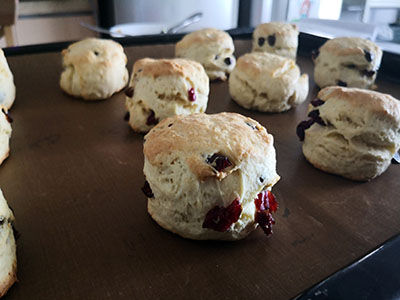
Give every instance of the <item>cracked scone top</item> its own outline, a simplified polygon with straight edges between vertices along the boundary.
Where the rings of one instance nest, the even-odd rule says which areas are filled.
[[[135,62],[129,86],[126,91],[126,106],[129,113],[129,124],[134,131],[141,132],[147,132],[160,121],[168,117],[176,115],[185,115],[205,111],[207,107],[209,88],[209,80],[201,64],[187,59],[158,59],[144,58]]]
[[[11,119],[8,115],[7,110],[6,108],[0,105],[0,166],[3,162],[9,155],[10,148],[9,147],[9,142],[11,135],[12,131],[11,124],[10,126]]]
[[[235,113],[221,113],[216,115],[196,114],[169,118],[161,122],[145,136],[144,151],[144,174],[147,181],[144,190],[148,198],[148,212],[159,225],[184,237],[195,239],[211,239],[234,240],[243,238],[259,225],[267,233],[271,233],[271,226],[274,222],[271,213],[277,209],[275,199],[270,190],[279,179],[276,170],[275,149],[273,145],[273,137],[256,121]]]
[[[304,155],[311,164],[320,169],[327,172],[340,175],[347,178],[359,181],[366,181],[381,175],[388,167],[394,154],[400,149],[400,104],[398,100],[387,94],[355,88],[327,87],[319,92],[318,99],[314,100],[310,106],[309,120],[299,124],[298,129],[304,139],[303,148]]]
[[[313,53],[314,67],[314,79],[317,85],[321,88],[338,85],[338,86],[362,88],[366,89],[371,88],[374,83],[381,62],[382,54],[382,50],[373,41],[355,37],[342,37],[329,40],[321,46],[319,50]]]
[[[16,249],[16,244],[13,230],[12,225],[14,221],[14,216],[12,212],[8,206],[6,201],[0,188],[0,297],[4,296],[8,290],[17,280],[16,274],[17,270]]]
[[[236,62],[234,55],[233,57],[234,48],[234,44],[230,35],[224,31],[212,28],[207,28],[190,33],[184,36],[182,40],[177,43],[175,49],[175,53],[176,57],[191,59],[202,64],[210,80],[220,79],[225,80],[234,67]]]
[[[89,38],[72,44],[66,49],[62,50],[62,57],[64,70],[61,75],[60,82],[60,86],[67,94],[87,100],[99,100],[108,98],[125,87],[128,81],[128,71],[126,68],[127,58],[122,47],[119,43],[109,40],[93,38]]]
[[[305,101],[308,93],[308,74],[301,75],[299,68],[293,60],[269,53],[261,52],[253,52],[244,55],[239,58],[235,67],[229,79],[229,90],[232,97],[238,104],[248,109],[253,109],[266,112],[280,112],[285,111]]]
[[[296,58],[298,43],[298,38],[299,32],[297,27],[295,24],[291,24],[278,22],[271,22],[258,25],[253,33],[253,44],[252,51],[261,52],[266,52],[274,54],[293,59],[297,59]]]
[[[8,109],[11,108],[12,105],[15,99],[15,95],[16,91],[13,78],[13,75],[9,67],[3,51],[0,47],[0,105],[1,105]]]

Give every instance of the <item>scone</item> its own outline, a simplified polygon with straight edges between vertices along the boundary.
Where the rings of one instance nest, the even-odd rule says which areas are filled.
[[[230,35],[224,31],[212,28],[204,29],[193,32],[184,36],[183,39],[176,44],[175,53],[176,57],[187,58],[198,62],[202,64],[210,80],[220,79],[225,80],[235,66],[236,61],[233,55],[234,49],[233,41]]]
[[[253,33],[253,46],[252,51],[265,52],[276,54],[287,58],[296,59],[297,50],[298,44],[298,38],[299,32],[297,26],[294,24],[283,23],[277,22],[271,22],[258,25]]]
[[[15,94],[16,92],[14,83],[13,76],[7,62],[6,58],[5,58],[3,50],[0,47],[0,105],[5,107],[7,109],[11,108],[12,105],[15,99]]]
[[[343,37],[329,40],[317,51],[313,52],[314,68],[314,79],[317,85],[321,88],[338,85],[344,87],[371,88],[374,83],[381,62],[382,54],[382,50],[372,41],[360,38],[353,37]]]
[[[357,88],[327,87],[320,91],[317,99],[311,102],[308,120],[300,123],[297,128],[297,133],[301,140],[304,140],[303,147],[303,152],[306,159],[317,168],[330,173],[337,174],[350,179],[360,181],[367,181],[376,177],[383,173],[389,166],[393,157],[400,147],[400,102],[396,99],[389,95]]]
[[[1,190],[0,191],[0,297],[4,296],[8,290],[17,280],[16,274],[17,270],[16,249],[16,244],[13,229],[14,216],[12,212],[8,206],[6,201]]]
[[[11,135],[12,129],[10,124],[12,121],[11,117],[8,115],[7,110],[6,108],[0,105],[0,158],[0,165],[2,164],[5,159],[9,156],[9,142]]]
[[[207,106],[209,90],[209,80],[201,64],[194,61],[183,59],[156,59],[144,58],[135,62],[129,86],[125,92],[126,96],[126,106],[129,113],[128,120],[131,127],[134,131],[141,132],[147,132],[160,121],[168,117],[176,115],[185,115],[205,111]]]
[[[276,170],[276,162],[273,138],[259,123],[251,119],[235,113],[223,113],[212,115],[198,113],[186,116],[176,116],[162,121],[145,136],[144,151],[144,173],[146,181],[143,191],[148,198],[148,212],[160,226],[184,237],[199,240],[211,239],[234,240],[243,238],[259,225],[267,235],[272,233],[271,227],[274,222],[271,213],[277,210],[277,203],[271,191],[272,186],[279,180]]]
[[[253,52],[240,57],[229,79],[229,89],[231,97],[240,105],[248,109],[253,109],[265,112],[280,112],[285,111],[305,101],[307,97],[309,85],[308,80],[308,74],[301,75],[300,70],[293,60],[276,55],[263,52]]]
[[[93,38],[89,38],[72,44],[66,49],[62,50],[62,57],[64,70],[61,75],[60,82],[60,86],[66,93],[76,97],[80,97],[86,100],[96,100],[108,98],[125,87],[128,81],[128,71],[126,68],[127,58],[121,45],[111,40]]]

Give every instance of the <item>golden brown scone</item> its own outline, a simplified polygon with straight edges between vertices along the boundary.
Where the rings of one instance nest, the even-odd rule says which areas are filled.
[[[0,105],[4,106],[6,109],[10,109],[15,99],[16,90],[14,84],[13,75],[8,65],[6,58],[5,58],[3,50],[0,47]]]
[[[9,141],[11,136],[12,130],[10,123],[12,120],[9,116],[7,110],[7,108],[0,105],[0,166],[3,162],[9,155],[10,148],[9,147]]]
[[[314,100],[310,106],[309,120],[301,122],[297,128],[300,139],[304,139],[303,148],[304,155],[311,164],[324,171],[342,176],[356,181],[366,181],[381,175],[388,167],[394,154],[400,149],[400,104],[398,100],[389,95],[371,91],[354,88],[328,87],[321,90],[318,95],[318,99]]]
[[[229,81],[229,90],[232,97],[238,104],[248,109],[253,109],[265,112],[280,112],[285,111],[305,101],[307,96],[309,87],[307,74],[300,75],[300,69],[293,60],[269,53],[261,52],[254,52],[244,55],[239,58],[236,66],[232,72]]]
[[[132,129],[138,132],[147,132],[156,124],[160,121],[168,117],[176,115],[185,115],[198,112],[204,112],[207,106],[209,90],[209,80],[201,64],[194,61],[183,59],[156,59],[144,58],[135,62],[129,86],[126,92],[126,106],[129,113],[129,123]]]
[[[12,212],[8,206],[6,201],[0,188],[0,297],[4,296],[8,290],[17,280],[16,272],[17,272],[16,248],[16,244],[13,230],[12,225],[14,221],[14,216]]]
[[[314,79],[317,85],[321,88],[329,86],[337,86],[364,88],[367,89],[373,86],[381,62],[382,54],[382,50],[372,41],[360,38],[352,37],[342,37],[329,40],[317,51],[313,53],[313,57],[315,65],[314,70]]]
[[[298,43],[298,38],[299,32],[297,27],[295,24],[291,24],[278,22],[271,22],[258,25],[253,33],[253,47],[252,51],[262,52],[266,52],[274,54],[293,59],[295,60],[296,58]]]
[[[176,57],[187,58],[198,62],[202,64],[210,80],[220,79],[225,80],[235,66],[236,61],[233,55],[234,49],[233,41],[230,35],[224,31],[212,28],[209,28],[196,31],[188,34],[183,37],[183,39],[176,44],[175,53]]]
[[[251,119],[235,113],[221,113],[216,115],[196,114],[168,118],[156,126],[145,136],[144,151],[145,158],[144,171],[147,183],[143,189],[148,198],[148,211],[155,221],[163,227],[184,237],[195,239],[211,239],[234,240],[243,238],[259,225],[269,234],[273,220],[270,213],[276,209],[276,202],[270,190],[279,179],[276,170],[276,162],[273,138],[259,123]],[[262,201],[263,205],[254,201]],[[270,204],[270,210],[265,208]]]
[[[72,44],[66,49],[62,50],[63,65],[64,69],[61,75],[60,82],[60,86],[66,93],[76,97],[80,97],[86,100],[96,100],[108,98],[125,87],[128,81],[128,71],[126,68],[127,58],[122,47],[119,43],[109,40],[93,38],[89,38]]]

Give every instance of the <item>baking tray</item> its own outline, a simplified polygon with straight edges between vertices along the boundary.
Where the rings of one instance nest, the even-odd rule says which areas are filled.
[[[143,135],[134,133],[123,119],[125,112],[125,97],[122,92],[105,101],[85,102],[62,93],[58,83],[61,71],[60,46],[39,47],[40,51],[30,51],[35,48],[9,49],[5,53],[18,55],[7,57],[17,88],[17,98],[11,112],[13,118],[10,156],[0,168],[0,186],[16,215],[16,226],[21,235],[18,241],[18,282],[10,290],[4,299],[287,299],[291,298],[368,253],[400,232],[400,165],[392,165],[383,175],[367,183],[355,182],[319,171],[306,162],[302,154],[301,145],[295,133],[296,125],[305,118],[309,101],[315,98],[318,90],[313,81],[311,60],[308,55],[297,57],[301,71],[310,74],[310,90],[307,102],[286,113],[271,114],[245,110],[230,99],[227,82],[212,82],[207,113],[236,112],[256,119],[274,135],[277,154],[277,169],[281,179],[273,189],[279,204],[273,236],[267,237],[258,229],[243,240],[236,242],[196,241],[184,239],[161,228],[147,215],[145,198],[140,189],[144,183],[142,146]],[[128,41],[124,43],[130,71],[135,60],[144,57],[173,57],[174,45],[163,37],[158,44],[139,45]],[[400,87],[380,74],[377,83],[380,90],[400,99]],[[237,57],[251,50],[250,38],[238,35],[235,41]]]

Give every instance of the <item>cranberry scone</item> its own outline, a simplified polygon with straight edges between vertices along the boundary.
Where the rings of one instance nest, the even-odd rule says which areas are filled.
[[[222,113],[210,115],[200,113],[186,116],[177,116],[166,119],[153,128],[145,137],[144,150],[144,173],[146,180],[143,190],[148,199],[148,212],[157,223],[164,228],[186,238],[201,240],[209,239],[218,240],[237,240],[245,237],[259,225],[267,235],[273,232],[271,227],[275,222],[271,214],[277,210],[277,203],[271,189],[280,178],[276,171],[276,158],[273,138],[264,127],[254,120],[235,113]]]

